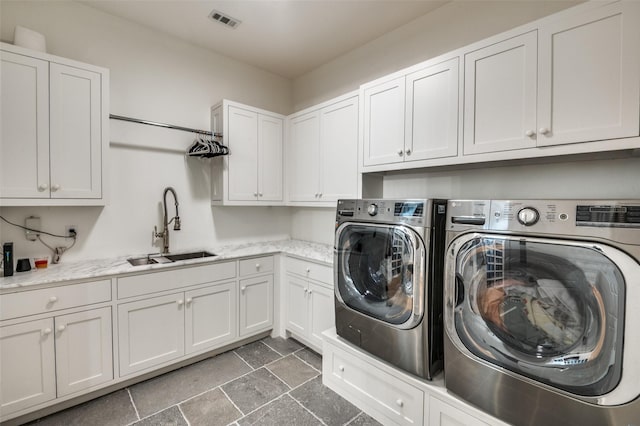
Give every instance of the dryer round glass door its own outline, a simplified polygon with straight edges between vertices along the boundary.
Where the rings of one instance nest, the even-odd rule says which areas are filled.
[[[454,293],[452,318],[447,317],[447,332],[457,336],[459,342],[474,355],[522,375],[577,395],[588,396],[604,395],[616,387],[621,380],[626,287],[623,275],[617,265],[593,244],[530,238],[467,234],[454,244],[453,271],[447,271],[447,295]]]
[[[351,309],[399,328],[412,328],[420,322],[424,313],[424,279],[425,257],[424,245],[420,236],[411,228],[405,226],[368,224],[345,223],[336,231],[336,260],[337,264],[336,295],[339,301]]]

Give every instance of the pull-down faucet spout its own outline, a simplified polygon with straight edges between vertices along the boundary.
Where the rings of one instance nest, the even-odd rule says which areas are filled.
[[[169,253],[169,230],[168,226],[173,220],[174,224],[174,230],[179,232],[181,225],[178,209],[179,204],[177,195],[175,191],[172,187],[168,187],[164,189],[163,196],[163,209],[164,213],[163,220],[163,231],[160,233],[157,232],[157,227],[154,227],[155,238],[163,238],[163,249],[162,253],[165,254]],[[176,210],[175,215],[171,220],[168,219],[167,206],[167,192],[171,192],[173,196]]]

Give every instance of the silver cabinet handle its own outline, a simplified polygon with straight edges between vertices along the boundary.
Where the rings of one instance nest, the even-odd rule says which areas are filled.
[[[181,298],[180,300],[177,300],[176,302],[178,306],[180,306],[184,304],[184,302]]]
[[[258,262],[255,266],[256,270],[259,270],[261,266],[260,262],[259,264]]]
[[[51,328],[45,328],[42,332],[43,335],[47,335],[51,334],[52,330]]]
[[[48,185],[43,183],[38,186],[38,191],[41,192],[42,192],[48,189]]]
[[[58,184],[55,184],[51,186],[51,190],[55,192],[56,191],[57,191],[62,187]]]
[[[539,129],[539,133],[545,135],[547,135],[550,131],[550,129],[545,127],[543,127]]]
[[[61,332],[65,330],[66,328],[66,326],[64,325],[59,325],[57,328],[58,332]]]
[[[241,288],[241,292],[244,293],[246,289],[246,287],[244,286],[242,287]]]
[[[399,156],[403,156],[403,150],[401,149],[400,148],[397,152],[397,153]]]
[[[193,300],[191,299],[193,298],[188,298],[186,299],[186,303],[187,305],[191,304]]]
[[[344,372],[345,368],[343,365],[341,365],[338,367],[339,371]]]
[[[55,296],[51,296],[51,298],[50,296],[48,300],[49,302],[50,303],[54,303],[58,301],[58,298]]]
[[[533,130],[530,130],[526,131],[525,135],[528,137],[532,137],[536,134],[535,133]]]
[[[396,403],[399,407],[403,407],[404,405],[404,401],[403,403],[402,399],[398,399],[396,402]]]
[[[406,149],[405,153],[406,153],[407,156],[410,156],[412,152],[411,149]]]

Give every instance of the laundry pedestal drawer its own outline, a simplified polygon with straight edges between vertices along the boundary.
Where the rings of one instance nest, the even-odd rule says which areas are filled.
[[[342,350],[325,339],[323,347],[323,383],[327,386],[343,396],[348,396],[349,401],[384,424],[413,425],[419,425],[423,423],[424,411],[424,395],[423,391],[370,364],[367,359],[356,354]]]

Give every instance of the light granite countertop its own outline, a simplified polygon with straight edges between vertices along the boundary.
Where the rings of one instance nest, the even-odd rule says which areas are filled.
[[[194,248],[188,252],[203,250],[216,254],[216,257],[200,258],[170,263],[133,266],[128,263],[127,259],[133,257],[146,257],[141,253],[118,257],[79,261],[75,262],[52,264],[46,269],[33,269],[27,272],[14,273],[12,277],[0,277],[0,291],[75,280],[80,280],[138,273],[151,270],[158,270],[202,263],[209,263],[232,259],[268,254],[283,253],[331,265],[333,261],[333,247],[329,245],[298,240],[283,240],[277,241],[250,243],[245,244]],[[171,253],[178,254],[186,251]]]

